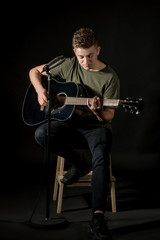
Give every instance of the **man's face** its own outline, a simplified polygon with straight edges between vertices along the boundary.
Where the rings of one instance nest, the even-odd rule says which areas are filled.
[[[92,46],[92,47],[84,49],[85,48],[75,48],[73,49],[79,63],[85,70],[94,70],[96,68],[96,64],[98,59],[98,56],[100,52],[100,47],[98,46],[99,47]]]

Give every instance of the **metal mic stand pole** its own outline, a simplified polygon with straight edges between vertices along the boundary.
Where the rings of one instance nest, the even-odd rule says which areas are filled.
[[[45,160],[45,178],[46,196],[46,214],[45,219],[40,219],[33,221],[32,222],[32,226],[45,229],[54,229],[59,228],[66,227],[68,224],[67,220],[63,217],[50,218],[50,135],[51,117],[51,105],[52,101],[51,90],[51,80],[52,78],[48,68],[45,69],[47,70],[45,70],[48,76],[48,94],[46,110],[46,118],[48,122],[47,125],[46,145]]]
[[[50,163],[50,134],[51,116],[51,84],[51,75],[47,69],[46,73],[48,74],[48,92],[47,105],[47,109],[46,114],[48,121],[47,130],[46,152],[46,168],[45,172],[46,184],[46,220],[50,219],[50,171],[49,167]]]

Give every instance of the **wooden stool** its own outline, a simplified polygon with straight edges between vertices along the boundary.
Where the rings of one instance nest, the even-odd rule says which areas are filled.
[[[64,175],[67,171],[64,171],[64,168],[65,160],[63,157],[59,156],[57,158],[57,165],[56,170],[54,187],[53,198],[54,202],[57,198],[57,194],[58,195],[57,212],[58,214],[61,213],[62,205],[63,191],[64,185],[61,181]],[[110,156],[110,182],[111,200],[112,212],[116,212],[116,202],[115,185],[116,179],[112,174],[111,155]],[[91,186],[92,171],[89,172],[89,173],[79,179],[78,182],[71,184],[73,185],[67,185],[71,187],[84,186]],[[59,189],[59,193],[58,191]]]

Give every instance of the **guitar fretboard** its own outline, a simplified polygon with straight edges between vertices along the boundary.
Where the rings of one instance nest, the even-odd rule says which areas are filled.
[[[87,105],[87,98],[77,97],[66,97],[65,102],[66,105]],[[109,107],[113,106],[111,107],[118,107],[119,105],[119,101],[121,100],[117,99],[103,99],[103,106]],[[90,105],[91,104],[92,104],[93,99],[91,98],[89,98]]]

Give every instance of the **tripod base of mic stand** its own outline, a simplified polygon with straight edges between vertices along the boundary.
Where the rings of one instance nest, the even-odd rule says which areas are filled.
[[[58,229],[67,227],[69,224],[69,223],[65,218],[61,217],[57,218],[53,218],[43,219],[39,219],[31,220],[30,223],[31,226],[36,228],[43,229]]]

